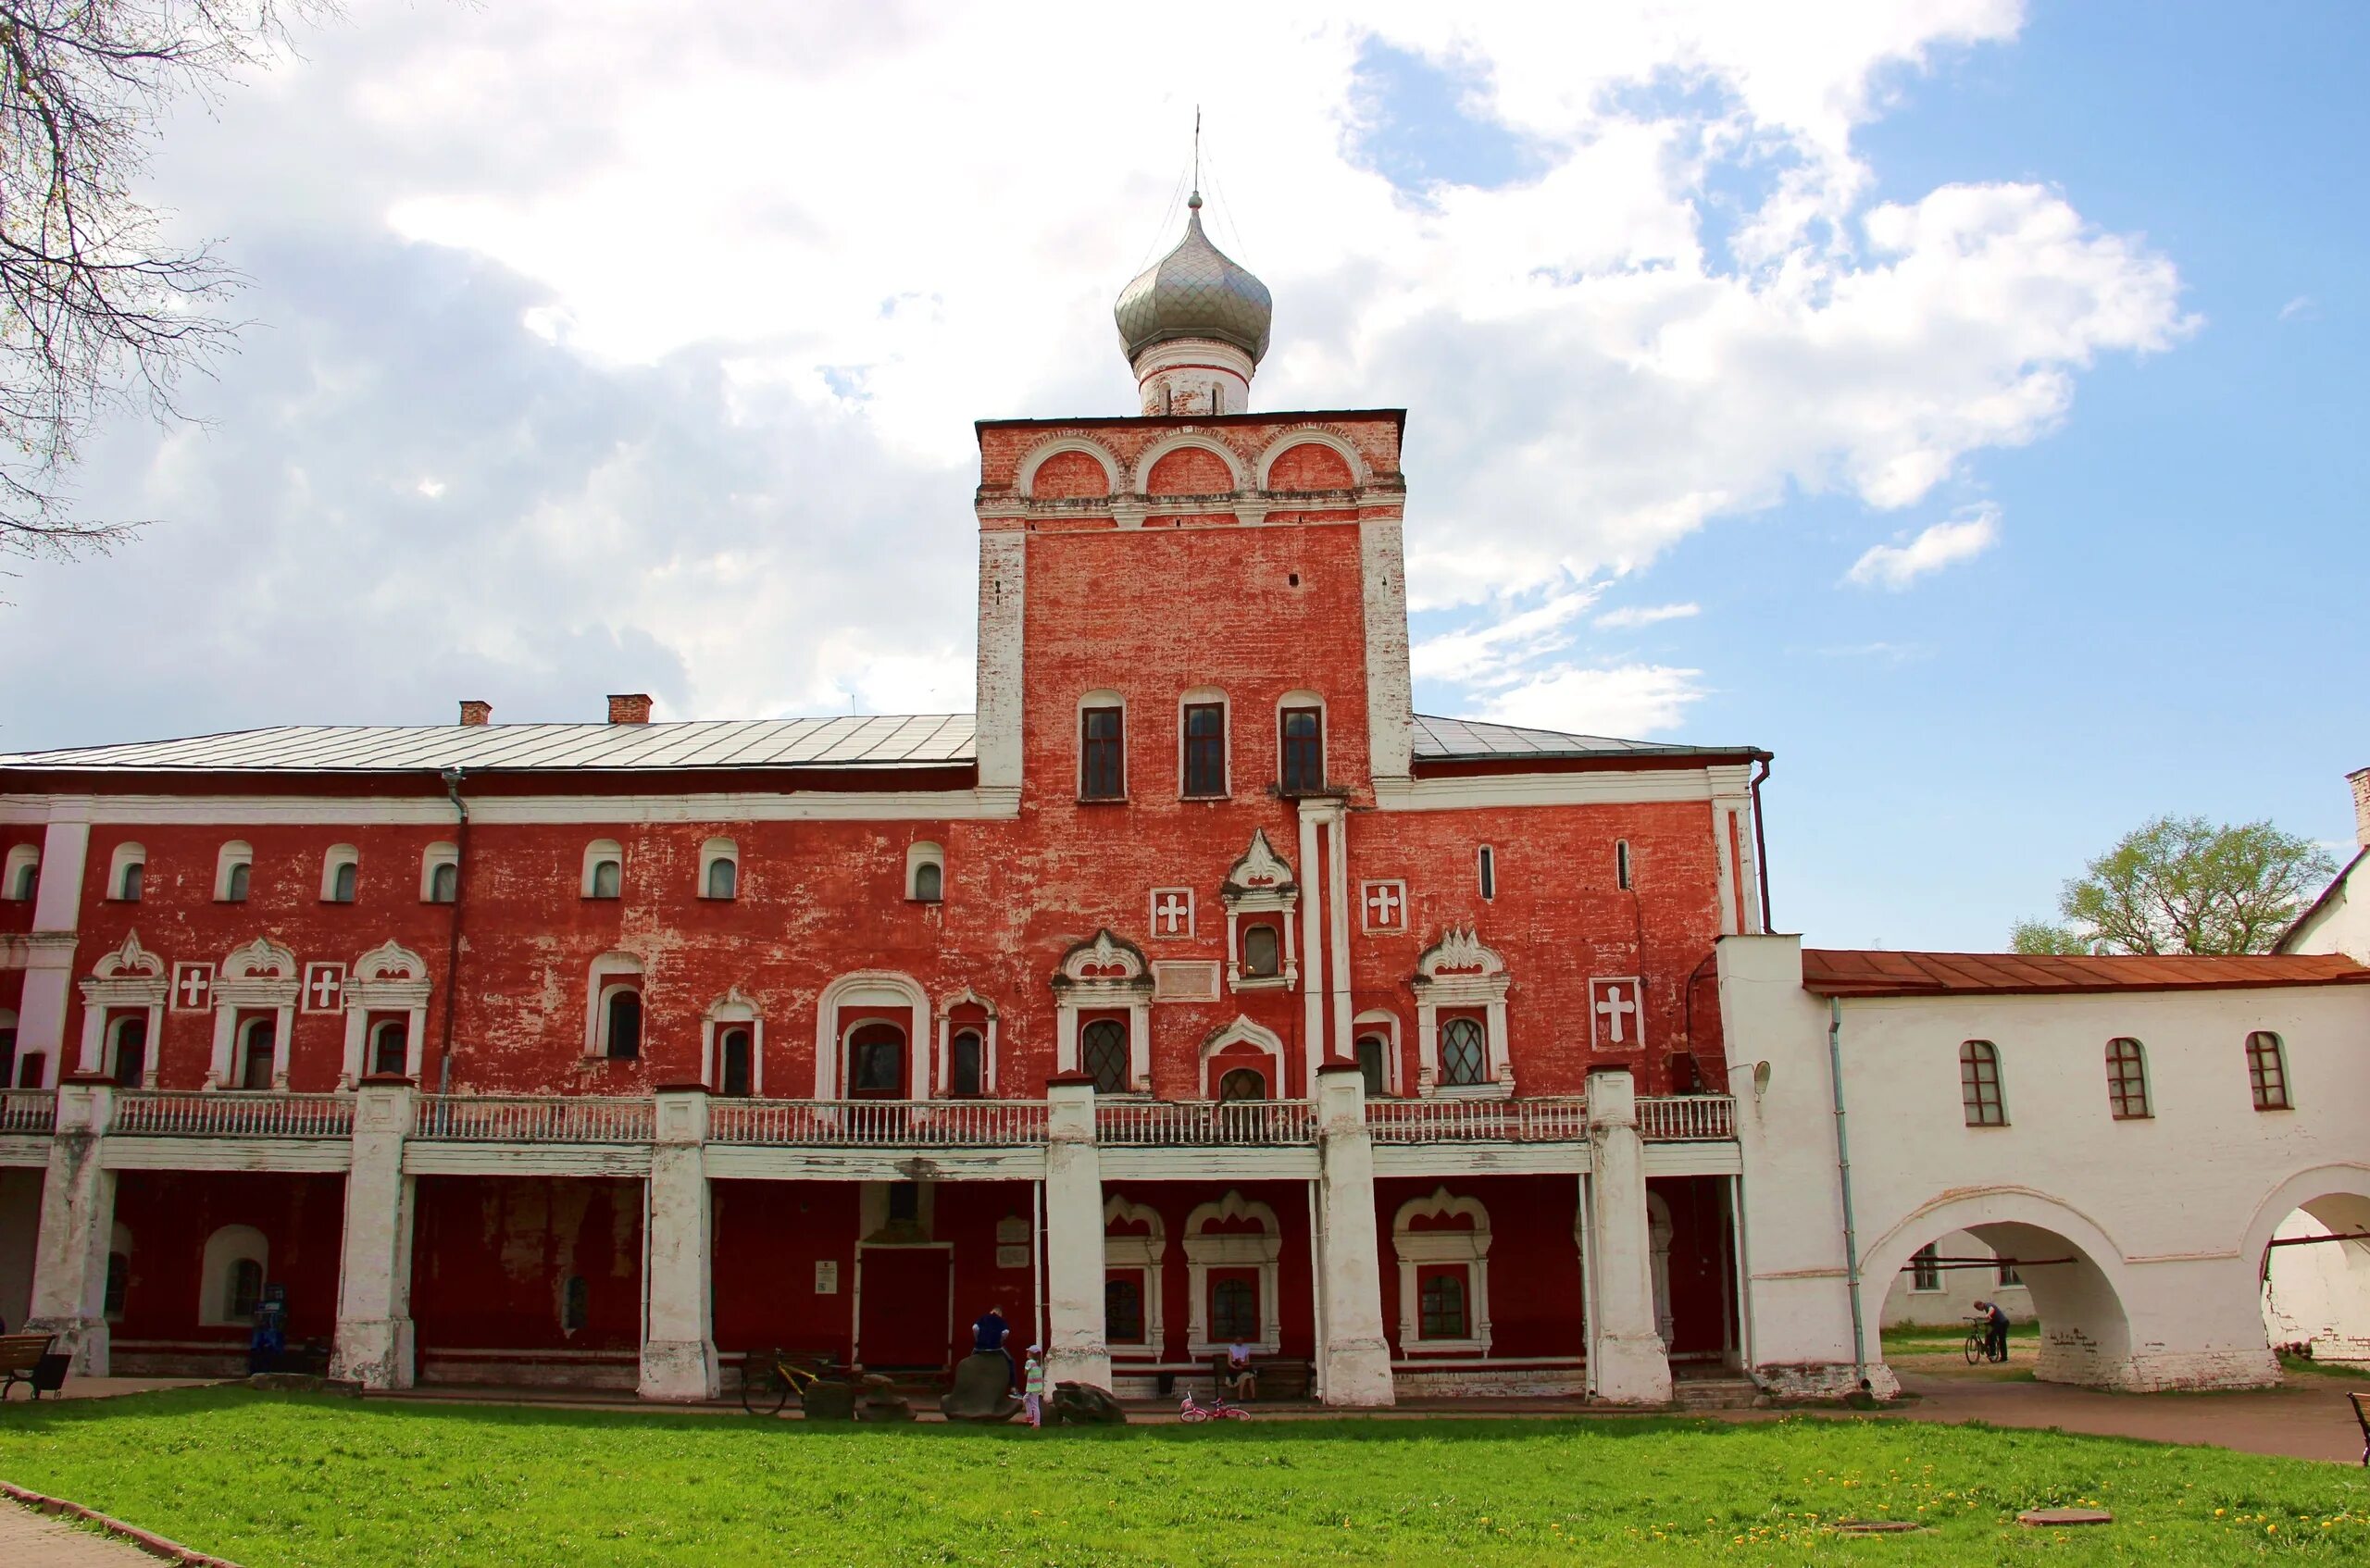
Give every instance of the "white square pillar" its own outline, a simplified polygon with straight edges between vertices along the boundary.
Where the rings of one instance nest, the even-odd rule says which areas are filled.
[[[1044,1193],[1046,1313],[1048,1324],[1047,1368],[1051,1380],[1080,1382],[1108,1390],[1111,1379],[1110,1359],[1104,1337],[1104,1231],[1092,1079],[1082,1074],[1059,1074],[1048,1081],[1048,1140]]]
[[[368,1388],[410,1388],[415,1377],[414,1325],[409,1313],[414,1180],[402,1170],[404,1145],[413,1125],[415,1089],[408,1079],[365,1077],[356,1094],[351,1162],[346,1179],[344,1220],[331,1376],[358,1381]]]
[[[653,1147],[644,1245],[645,1338],[641,1349],[639,1392],[643,1399],[684,1401],[717,1399],[721,1384],[712,1328],[709,1188],[703,1164],[708,1119],[708,1092],[705,1085],[672,1085],[655,1090],[655,1142]]]
[[[104,1083],[75,1081],[58,1089],[55,1136],[51,1142],[42,1200],[30,1312],[24,1329],[59,1336],[60,1349],[73,1357],[73,1370],[85,1375],[106,1376],[109,1363],[108,1326],[105,1315],[105,1295],[116,1187],[115,1174],[103,1168],[102,1148],[112,1112],[112,1089]]]
[[[1597,1397],[1612,1402],[1651,1404],[1668,1403],[1672,1390],[1667,1355],[1657,1327],[1652,1279],[1652,1251],[1643,1166],[1643,1141],[1638,1130],[1633,1080],[1625,1069],[1590,1071],[1587,1083],[1587,1112],[1591,1157],[1587,1220],[1591,1229],[1589,1257],[1595,1317],[1589,1330],[1589,1352]]]
[[[1372,1408],[1394,1404],[1395,1387],[1380,1306],[1378,1234],[1375,1200],[1371,1136],[1366,1126],[1363,1076],[1354,1062],[1332,1061],[1317,1069],[1316,1112],[1320,1151],[1318,1201],[1319,1298],[1324,1305],[1323,1335],[1318,1348],[1320,1397],[1327,1405]]]

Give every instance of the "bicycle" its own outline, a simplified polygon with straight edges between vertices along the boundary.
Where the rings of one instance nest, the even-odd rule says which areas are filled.
[[[1246,1421],[1251,1419],[1251,1412],[1243,1407],[1229,1403],[1219,1394],[1214,1391],[1212,1401],[1205,1405],[1198,1401],[1189,1389],[1180,1399],[1179,1420],[1187,1424],[1198,1424],[1213,1420],[1229,1420]]]
[[[1986,1362],[2003,1363],[2008,1359],[2004,1343],[1995,1356],[1991,1351],[1989,1319],[1984,1317],[1972,1318],[1963,1349],[1965,1361],[1971,1365]]]
[[[754,1415],[780,1414],[793,1389],[801,1396],[803,1404],[808,1390],[827,1381],[833,1366],[828,1357],[792,1357],[778,1350],[749,1352],[740,1366],[741,1401],[745,1411]]]

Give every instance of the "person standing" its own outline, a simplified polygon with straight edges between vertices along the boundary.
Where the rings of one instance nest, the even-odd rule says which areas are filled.
[[[1028,1422],[1033,1430],[1042,1426],[1043,1400],[1048,1391],[1047,1371],[1042,1358],[1042,1346],[1032,1345],[1029,1347],[1024,1390],[1024,1406]]]
[[[1985,1347],[1987,1360],[2003,1363],[2007,1359],[2007,1337],[2010,1320],[1997,1301],[1978,1300],[1976,1307],[1985,1314],[1987,1326]]]

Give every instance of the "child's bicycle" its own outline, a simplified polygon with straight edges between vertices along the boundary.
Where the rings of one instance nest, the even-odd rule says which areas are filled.
[[[1179,1420],[1187,1424],[1198,1424],[1213,1420],[1229,1420],[1246,1421],[1251,1419],[1251,1412],[1241,1406],[1229,1403],[1214,1390],[1212,1400],[1208,1404],[1200,1403],[1189,1389],[1181,1398],[1179,1407]]]
[[[828,1357],[794,1357],[778,1350],[749,1352],[741,1364],[741,1401],[750,1414],[777,1415],[785,1406],[792,1390],[804,1397],[809,1389],[827,1380],[833,1368]]]

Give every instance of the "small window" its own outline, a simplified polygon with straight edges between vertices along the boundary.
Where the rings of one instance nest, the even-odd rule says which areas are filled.
[[[733,1027],[722,1030],[718,1037],[719,1068],[718,1093],[729,1098],[747,1098],[754,1093],[754,1074],[753,1030],[745,1027]]]
[[[849,1037],[849,1085],[852,1094],[872,1097],[898,1097],[906,1089],[904,1031],[892,1024],[868,1023],[856,1027]]]
[[[1969,1126],[2006,1126],[1997,1049],[1990,1040],[1968,1040],[1963,1044],[1960,1054],[1965,1122]]]
[[[449,904],[456,902],[458,894],[458,850],[455,843],[440,841],[427,846],[422,857],[421,902]]]
[[[622,878],[622,847],[614,840],[597,840],[589,844],[585,850],[581,889],[582,896],[589,899],[612,900],[621,897]]]
[[[1494,852],[1492,846],[1483,845],[1478,848],[1477,861],[1479,896],[1486,901],[1494,899],[1496,889]]]
[[[1486,1035],[1480,1021],[1468,1017],[1455,1017],[1441,1025],[1441,1050],[1442,1082],[1453,1087],[1468,1087],[1485,1084],[1488,1075]]]
[[[113,1081],[120,1087],[138,1088],[143,1085],[148,1054],[147,1020],[141,1016],[121,1018],[114,1027]]]
[[[1265,978],[1279,977],[1281,972],[1279,934],[1276,926],[1264,922],[1246,924],[1241,930],[1243,971],[1247,977]]]
[[[1105,1280],[1106,1341],[1123,1344],[1142,1344],[1145,1339],[1142,1285],[1140,1276],[1129,1276]]]
[[[1266,1080],[1264,1075],[1254,1068],[1240,1067],[1229,1070],[1223,1074],[1217,1086],[1217,1099],[1222,1102],[1233,1102],[1263,1101],[1268,1098]]]
[[[1621,890],[1633,890],[1633,867],[1631,848],[1627,840],[1619,840],[1615,847],[1615,865],[1617,889]]]
[[[1222,702],[1198,702],[1186,704],[1182,713],[1183,794],[1189,797],[1217,798],[1228,794],[1227,764],[1226,708]]]
[[[246,842],[234,840],[224,844],[218,852],[215,895],[218,902],[243,902],[248,899],[251,879],[252,850]]]
[[[1357,1038],[1354,1046],[1354,1054],[1368,1100],[1386,1095],[1386,1067],[1388,1052],[1387,1041],[1379,1035],[1366,1035]]]
[[[2256,1030],[2247,1037],[2246,1054],[2253,1107],[2258,1111],[2287,1110],[2291,1108],[2282,1040],[2276,1033]]]
[[[1116,705],[1103,705],[1081,708],[1080,798],[1092,801],[1125,799],[1126,790],[1124,750],[1124,709]]]
[[[358,886],[358,852],[351,845],[337,845],[331,848],[325,855],[321,897],[324,902],[348,903],[355,902]]]
[[[1239,1277],[1223,1277],[1213,1280],[1210,1289],[1210,1335],[1215,1342],[1254,1342],[1261,1338],[1256,1280]]]
[[[1080,1034],[1080,1069],[1093,1077],[1098,1093],[1119,1093],[1128,1090],[1129,1054],[1126,1027],[1116,1020],[1103,1019],[1087,1023]]]
[[[239,1081],[241,1089],[265,1091],[273,1089],[276,1069],[276,1023],[270,1019],[254,1019],[246,1025],[243,1032],[243,1044]]]
[[[234,1262],[228,1273],[226,1287],[225,1315],[233,1321],[252,1319],[263,1300],[264,1271],[262,1263],[251,1258],[241,1258]]]
[[[982,1036],[975,1029],[963,1029],[955,1032],[951,1040],[950,1090],[955,1096],[975,1097],[984,1093],[984,1051]]]
[[[1281,787],[1286,793],[1320,792],[1325,787],[1322,710],[1315,707],[1291,707],[1281,711]]]
[[[108,1256],[103,1300],[103,1315],[112,1321],[120,1320],[124,1313],[128,1289],[131,1259],[121,1251],[111,1251]]]
[[[604,1039],[605,1055],[613,1060],[634,1060],[640,1056],[643,1018],[642,999],[639,989],[630,985],[621,985],[609,989],[605,1004]]]
[[[374,1026],[370,1037],[371,1042],[368,1071],[375,1076],[404,1076],[407,1073],[408,1024],[399,1020],[384,1020]]]
[[[31,902],[35,897],[38,886],[39,849],[31,844],[19,844],[8,849],[5,864],[5,881],[0,883],[0,894],[14,902]]]
[[[1466,1281],[1461,1270],[1443,1270],[1427,1275],[1419,1283],[1418,1338],[1428,1340],[1458,1340],[1469,1338]]]
[[[2109,1040],[2105,1052],[2105,1068],[2112,1115],[2116,1119],[2144,1119],[2151,1116],[2143,1050],[2139,1041],[2126,1037]]]
[[[942,848],[935,842],[918,841],[909,846],[906,860],[906,897],[913,902],[934,903],[942,902],[944,888],[944,859]]]
[[[2017,1265],[2014,1260],[2002,1260],[1997,1265],[1997,1285],[2002,1288],[2023,1287],[2024,1282]]]
[[[1917,1251],[1913,1256],[1911,1263],[1911,1289],[1919,1292],[1936,1292],[1941,1289],[1941,1271],[1936,1244],[1929,1243]]]
[[[571,1275],[563,1278],[560,1295],[560,1325],[564,1333],[571,1334],[584,1330],[589,1321],[590,1282],[583,1276]]]
[[[730,839],[709,839],[702,847],[701,898],[716,901],[732,901],[738,897],[738,845]]]
[[[119,902],[135,902],[140,901],[143,890],[145,852],[143,847],[136,843],[126,843],[117,847],[113,854],[106,897]]]

